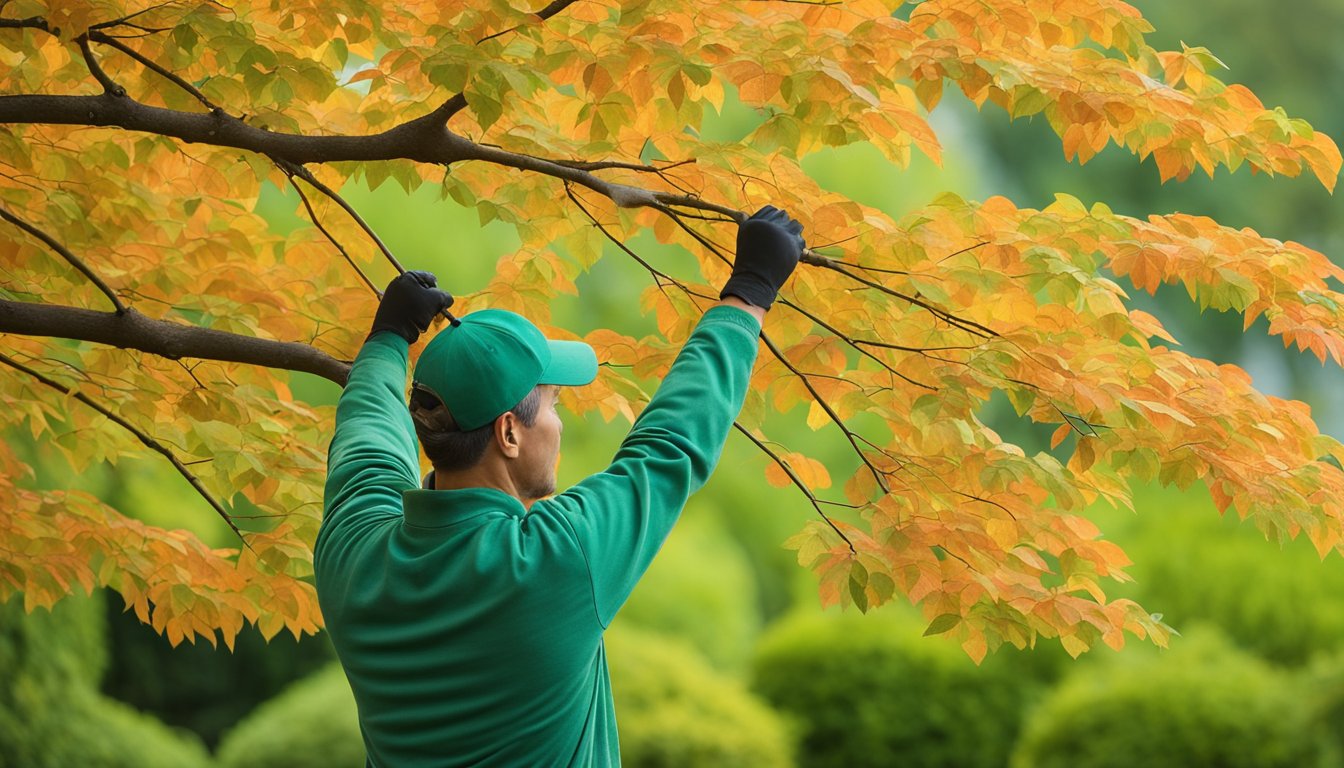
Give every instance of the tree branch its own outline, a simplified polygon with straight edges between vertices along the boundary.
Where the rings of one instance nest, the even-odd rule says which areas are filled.
[[[60,255],[70,264],[83,274],[107,296],[113,305],[118,315],[128,311],[128,307],[124,305],[112,289],[82,261],[57,241],[41,230],[16,216],[0,206],[0,218],[9,222],[38,239]]]
[[[167,458],[175,468],[209,504],[246,546],[250,546],[224,507],[204,486],[201,482],[170,449],[116,413],[95,401],[82,392],[74,391],[73,397],[131,433],[143,444]],[[55,381],[1,353],[0,362],[28,375],[45,385],[66,395],[72,395],[71,389]]]
[[[50,28],[45,18],[37,16],[20,19],[0,19],[0,29],[11,28],[28,28],[35,29],[46,32],[51,32]]]
[[[966,320],[916,297],[905,294],[846,270],[835,261],[825,257],[814,256],[806,262],[836,271],[870,288],[902,300],[924,309],[953,326],[972,334],[986,338],[999,337],[998,333],[991,329],[974,321]]]
[[[449,163],[470,158],[471,142],[421,118],[403,123],[383,133],[359,136],[339,135],[313,136],[269,131],[220,112],[203,113],[175,110],[147,105],[128,97],[117,97],[106,93],[92,96],[36,95],[0,95],[0,124],[49,124],[117,127],[175,138],[187,142],[247,150],[297,163],[405,159],[433,163]]]
[[[315,374],[344,387],[351,365],[304,343],[275,341],[149,318],[130,307],[121,313],[109,313],[64,306],[19,302],[0,299],[0,333],[72,339],[104,344],[126,349],[134,349],[174,360],[186,357],[247,364]]]

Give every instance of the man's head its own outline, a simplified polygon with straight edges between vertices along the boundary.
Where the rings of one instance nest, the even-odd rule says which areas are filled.
[[[507,474],[522,497],[534,499],[553,493],[562,424],[555,409],[560,387],[587,384],[597,376],[596,355],[586,343],[549,340],[534,325],[518,314],[502,310],[483,310],[464,316],[460,322],[441,331],[427,346],[415,368],[411,412],[419,440],[438,473],[469,471],[486,459],[498,465],[486,469]]]

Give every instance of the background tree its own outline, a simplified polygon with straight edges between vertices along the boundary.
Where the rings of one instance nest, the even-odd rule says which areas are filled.
[[[953,632],[971,656],[1056,635],[1074,655],[1100,639],[1119,648],[1127,631],[1163,641],[1168,629],[1133,602],[1105,596],[1128,560],[1079,512],[1096,499],[1127,505],[1130,480],[1207,484],[1216,502],[1282,538],[1305,533],[1322,555],[1341,546],[1342,445],[1319,432],[1304,404],[1259,395],[1241,370],[1183,355],[1157,319],[1131,306],[1116,277],[1147,291],[1179,282],[1200,305],[1268,319],[1270,333],[1337,364],[1344,356],[1337,268],[1318,252],[1187,214],[1134,219],[1064,196],[1042,210],[1020,209],[1003,197],[975,203],[944,195],[900,221],[821,189],[800,170],[799,158],[818,148],[867,140],[896,163],[941,151],[926,117],[950,82],[979,106],[991,101],[1013,117],[1040,115],[1081,163],[1112,142],[1154,162],[1163,180],[1245,165],[1270,175],[1308,172],[1333,189],[1341,156],[1329,138],[1214,76],[1218,61],[1200,47],[1160,53],[1144,43],[1149,26],[1128,4],[1071,0],[804,3],[553,2],[540,9],[425,1],[246,3],[3,0],[0,12],[0,217],[6,221],[0,306],[3,419],[59,446],[75,468],[150,453],[170,462],[240,535],[238,548],[212,550],[190,535],[137,522],[83,492],[44,489],[9,447],[0,446],[0,495],[14,512],[0,520],[0,590],[22,590],[29,606],[49,604],[77,586],[109,585],[169,639],[234,637],[247,621],[266,634],[315,632],[320,620],[308,577],[319,516],[323,454],[331,413],[292,396],[290,371],[342,381],[387,277],[403,267],[340,193],[346,183],[426,185],[516,229],[521,247],[500,257],[493,282],[458,305],[523,310],[549,331],[550,306],[605,254],[637,262],[650,276],[640,306],[656,318],[656,332],[635,338],[637,324],[587,333],[603,364],[596,384],[566,395],[569,409],[630,419],[728,273],[734,222],[767,201],[789,208],[805,223],[812,251],[770,318],[739,432],[773,460],[766,480],[795,487],[820,518],[790,542],[819,577],[822,601],[866,608],[902,594],[922,606],[931,633]],[[838,493],[814,452],[772,440],[766,413],[801,406],[811,427],[850,446],[854,467]],[[976,416],[992,393],[1003,392],[1021,417],[1053,425],[1065,461],[1006,443]],[[765,118],[742,142],[709,142],[696,129],[730,92]],[[293,186],[311,225],[280,235],[254,212],[265,183]],[[695,258],[652,258],[629,244],[644,229]]]

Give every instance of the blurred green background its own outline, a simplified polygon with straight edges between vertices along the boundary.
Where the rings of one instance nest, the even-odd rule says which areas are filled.
[[[813,579],[780,544],[813,516],[802,497],[763,482],[764,456],[735,434],[710,485],[692,501],[661,554],[607,636],[625,763],[632,766],[1330,766],[1344,763],[1344,561],[1319,559],[1303,541],[1281,547],[1233,520],[1220,519],[1205,492],[1138,488],[1137,513],[1094,510],[1104,534],[1129,551],[1135,582],[1120,589],[1182,632],[1164,652],[1132,639],[1121,654],[1102,649],[1073,661],[1049,640],[1033,651],[1001,650],[977,667],[944,638],[921,638],[924,624],[914,610],[896,604],[864,616],[819,611]],[[174,648],[124,611],[118,596],[99,593],[25,616],[15,600],[0,609],[0,766],[362,766],[350,694],[325,637],[264,641],[246,629],[233,653],[201,643]],[[1225,173],[1162,186],[1155,167],[1113,147],[1085,166],[1067,163],[1044,120],[1011,122],[994,106],[981,113],[952,92],[932,117],[946,150],[943,168],[917,156],[909,169],[894,169],[867,145],[817,152],[803,166],[823,185],[899,217],[949,190],[974,200],[1004,194],[1023,207],[1042,207],[1061,191],[1133,216],[1186,211],[1338,255],[1344,243],[1342,205],[1315,181]],[[1335,40],[1344,26],[1344,1],[1306,0],[1284,5],[1244,0],[1168,3],[1136,2],[1157,29],[1149,41],[1160,49],[1205,45],[1231,67],[1224,75],[1337,139],[1344,138],[1344,51]],[[1260,322],[1242,334],[1239,316],[1199,312],[1180,289],[1161,289],[1154,298],[1134,291],[1135,303],[1160,317],[1192,354],[1245,367],[1264,392],[1307,401],[1324,431],[1344,438],[1344,389],[1338,368],[1282,348]],[[408,197],[395,183],[346,195],[408,266],[430,269],[456,294],[481,289],[495,257],[517,246],[512,232],[424,189]],[[128,461],[75,479],[125,512],[161,525],[190,527],[211,543],[230,544],[228,532],[168,466]],[[636,293],[649,279],[643,270],[615,252],[578,280],[583,298],[558,301],[555,322],[580,333],[614,323],[630,334],[652,331],[652,319],[638,317]],[[605,465],[628,425],[567,417],[561,486]],[[847,474],[854,462],[834,435],[809,431],[798,411],[778,417],[780,434],[830,460],[834,474]],[[993,400],[981,416],[1001,434],[1030,451],[1047,449],[1048,432],[1017,420],[1005,402]],[[745,136],[759,116],[731,101],[704,133],[727,142]],[[296,225],[297,196],[269,189],[259,208],[282,230]],[[69,486],[69,474],[52,453],[28,444],[22,452],[39,467],[39,483]],[[339,391],[322,380],[296,377],[295,393],[316,403],[333,403]],[[643,236],[633,245],[667,265],[688,258]]]

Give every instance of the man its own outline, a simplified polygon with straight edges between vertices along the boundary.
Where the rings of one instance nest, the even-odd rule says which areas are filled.
[[[596,377],[596,355],[583,343],[546,340],[534,325],[515,313],[486,309],[455,320],[428,344],[415,369],[410,413],[404,399],[409,346],[452,301],[428,273],[407,273],[390,283],[340,399],[328,465],[324,518],[314,553],[317,589],[326,625],[357,700],[370,766],[618,766],[617,732],[602,635],[662,545],[690,495],[707,481],[746,394],[762,319],[803,252],[802,226],[770,205],[739,226],[735,266],[717,305],[706,312],[608,468],[553,497],[562,426],[554,407],[560,386],[584,385]],[[418,489],[417,434],[435,468]]]

